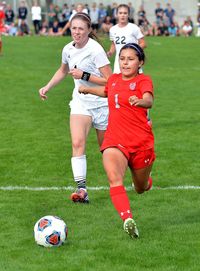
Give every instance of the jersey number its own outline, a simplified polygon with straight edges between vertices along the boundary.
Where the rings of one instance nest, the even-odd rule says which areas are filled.
[[[120,108],[120,106],[118,102],[118,95],[120,94],[115,94],[115,108],[118,108],[116,109]]]
[[[122,37],[117,36],[116,39],[116,44],[126,44],[125,39],[127,38],[124,36],[120,36]]]

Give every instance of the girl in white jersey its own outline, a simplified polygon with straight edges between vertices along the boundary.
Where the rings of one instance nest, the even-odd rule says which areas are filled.
[[[135,24],[131,23],[129,23],[129,6],[125,4],[120,4],[117,8],[117,16],[118,24],[117,24],[110,28],[109,35],[110,33],[110,40],[112,41],[110,49],[107,53],[109,57],[113,55],[116,51],[113,74],[114,73],[120,73],[119,62],[119,54],[120,50],[125,44],[130,43],[134,43],[139,44],[143,50],[146,46],[146,42],[145,44],[144,36],[141,31],[139,27]]]
[[[98,142],[100,146],[107,126],[108,109],[107,104],[107,99],[92,95],[88,95],[80,94],[78,91],[80,84],[87,86],[93,87],[106,84],[108,78],[112,73],[108,58],[101,45],[90,37],[92,34],[90,17],[84,13],[78,13],[71,19],[71,33],[73,40],[63,48],[62,55],[62,62],[60,67],[46,86],[42,87],[39,91],[40,96],[43,100],[47,98],[46,93],[55,86],[69,74],[73,77],[75,86],[73,92],[73,97],[70,103],[71,110],[70,119],[70,126],[72,142],[72,155],[71,162],[74,179],[77,184],[77,190],[71,195],[71,199],[75,202],[89,203],[89,200],[86,188],[86,174],[87,168],[85,151],[86,141],[87,137],[92,126],[96,129]]]

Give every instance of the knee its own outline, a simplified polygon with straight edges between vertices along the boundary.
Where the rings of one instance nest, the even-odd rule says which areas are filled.
[[[72,141],[72,146],[74,150],[79,150],[77,149],[84,148],[85,147],[85,143],[84,140],[80,139],[76,139]]]
[[[108,181],[111,187],[114,186],[122,185],[123,183],[123,179],[117,174],[113,172],[109,172],[109,173],[107,172]]]

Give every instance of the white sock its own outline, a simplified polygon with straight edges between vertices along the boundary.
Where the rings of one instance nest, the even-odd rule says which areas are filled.
[[[77,184],[78,188],[82,188],[86,189],[86,178],[87,166],[86,155],[81,155],[83,156],[73,157],[71,158],[72,172],[73,172],[74,180]]]

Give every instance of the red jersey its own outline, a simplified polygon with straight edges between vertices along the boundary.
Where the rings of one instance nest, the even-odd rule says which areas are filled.
[[[135,95],[141,99],[145,92],[150,92],[153,96],[153,86],[152,81],[150,77],[143,74],[139,74],[134,78],[130,80],[126,81],[122,79],[122,74],[113,74],[109,79],[105,88],[105,92],[107,93],[109,110],[108,126],[105,134],[103,143],[101,147],[101,151],[109,147],[115,147],[126,148],[130,154],[131,153],[142,150],[146,150],[154,147],[154,138],[150,122],[148,118],[148,110],[141,107],[131,106],[129,102],[129,97]]]

